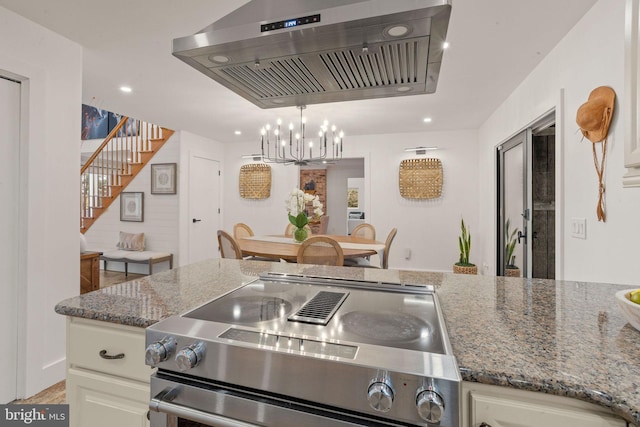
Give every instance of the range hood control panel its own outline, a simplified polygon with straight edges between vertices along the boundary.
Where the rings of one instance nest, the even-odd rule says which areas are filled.
[[[271,31],[276,30],[289,28],[296,27],[301,25],[317,23],[321,21],[321,16],[322,15],[318,14],[308,16],[299,18],[295,18],[261,25],[261,32]]]

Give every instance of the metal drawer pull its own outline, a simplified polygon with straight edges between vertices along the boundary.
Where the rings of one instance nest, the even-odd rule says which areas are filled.
[[[115,355],[109,355],[107,354],[107,350],[101,350],[99,353],[99,354],[101,358],[110,360],[117,359],[122,359],[126,356],[125,355],[124,353],[120,353]]]
[[[221,427],[258,427],[253,424],[248,424],[244,422],[197,410],[189,407],[185,407],[162,400],[166,392],[163,391],[150,401],[150,409],[154,411],[176,416],[179,418],[187,418],[197,422],[204,423],[207,425],[213,425]]]

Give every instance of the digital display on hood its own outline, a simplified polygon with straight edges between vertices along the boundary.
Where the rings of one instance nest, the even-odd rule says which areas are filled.
[[[316,23],[320,22],[321,18],[320,14],[286,20],[265,24],[261,24],[261,32],[271,31],[281,29],[290,28],[302,25]]]

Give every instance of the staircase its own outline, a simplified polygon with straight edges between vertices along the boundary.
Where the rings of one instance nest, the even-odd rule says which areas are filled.
[[[124,116],[99,147],[81,168],[81,216],[80,231],[84,234],[117,198],[118,196],[169,139],[175,131],[146,122],[129,118]]]

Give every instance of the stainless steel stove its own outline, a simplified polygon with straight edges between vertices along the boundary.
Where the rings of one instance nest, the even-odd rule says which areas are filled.
[[[151,427],[178,426],[323,426],[459,426],[460,374],[451,350],[437,296],[430,285],[416,286],[281,274],[269,274],[183,315],[169,318],[146,329],[146,363],[159,369],[151,378]]]

